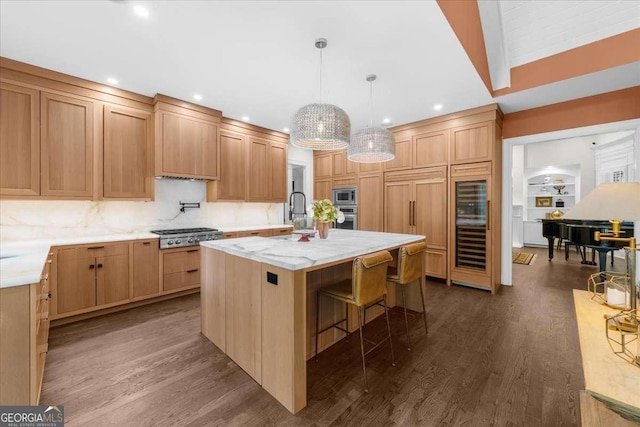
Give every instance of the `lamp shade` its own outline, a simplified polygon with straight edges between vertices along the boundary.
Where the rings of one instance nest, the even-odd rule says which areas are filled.
[[[343,110],[335,105],[314,103],[305,106],[299,109],[295,115],[292,123],[290,135],[290,140],[293,145],[304,149],[321,150],[334,150],[346,148],[349,144],[350,138],[351,127],[349,118]]]
[[[347,151],[349,160],[353,162],[366,163],[375,163],[389,161],[395,159],[395,141],[392,133],[387,129],[376,127],[369,127],[358,130],[353,136]]]
[[[599,185],[565,214],[563,218],[568,219],[601,220],[640,221],[640,182],[617,182],[615,183],[604,183]]]

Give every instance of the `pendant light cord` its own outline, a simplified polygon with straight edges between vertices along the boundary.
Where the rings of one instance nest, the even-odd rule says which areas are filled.
[[[373,81],[370,81],[370,120],[369,127],[373,127],[373,101],[372,99],[373,95],[373,91],[372,86],[373,88]]]
[[[322,105],[323,99],[322,82],[323,62],[322,48],[318,50],[320,50],[320,71],[319,75],[320,81],[320,102]]]

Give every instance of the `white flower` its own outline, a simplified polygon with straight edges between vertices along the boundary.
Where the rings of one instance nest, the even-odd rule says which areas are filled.
[[[343,223],[345,221],[345,217],[344,213],[342,213],[338,208],[338,215],[336,221],[339,223]]]

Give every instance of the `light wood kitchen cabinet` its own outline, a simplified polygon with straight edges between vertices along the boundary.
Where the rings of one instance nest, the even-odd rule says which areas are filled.
[[[221,113],[217,111],[161,95],[157,95],[154,99],[155,123],[155,176],[165,176],[204,179],[219,179],[219,128]]]
[[[153,196],[153,124],[151,112],[113,105],[104,105],[103,185],[103,198],[152,200]]]
[[[131,296],[132,300],[140,299],[160,294],[159,277],[159,252],[157,239],[151,239],[153,240],[134,242],[133,244],[131,269],[133,274]]]
[[[451,145],[451,164],[472,163],[494,160],[494,146],[496,146],[495,139],[493,135],[494,122],[484,122],[482,123],[474,124],[458,127],[451,129],[452,140]]]
[[[396,144],[396,156],[394,160],[385,163],[385,170],[388,171],[420,168],[440,166],[445,166],[448,164],[449,146],[449,129],[442,129],[422,133],[400,140]]]
[[[293,228],[291,227],[281,227],[283,228],[278,228],[272,229],[272,236],[276,236],[291,235],[293,230]]]
[[[358,192],[358,230],[375,231],[383,231],[383,202],[384,186],[382,173],[373,174],[358,176],[357,182]]]
[[[488,289],[495,293],[499,284],[499,259],[500,255],[499,244],[499,238],[500,216],[500,203],[494,203],[494,193],[491,162],[478,163],[453,166],[451,172],[450,250],[450,273],[452,281]]]
[[[162,277],[162,288],[164,293],[174,292],[188,289],[200,287],[200,247],[192,247],[186,247],[167,249],[163,249],[160,254],[160,269]]]
[[[332,179],[332,165],[333,161],[332,152],[328,151],[314,151],[314,180],[319,179]]]
[[[250,137],[249,142],[247,172],[247,178],[248,182],[247,189],[248,193],[247,198],[248,201],[256,201],[285,202],[287,197],[287,187],[286,183],[287,167],[287,148],[286,144],[256,137]]]
[[[50,198],[68,198],[91,199],[94,193],[94,149],[96,141],[95,129],[96,125],[96,102],[90,99],[41,92],[41,194]]]
[[[49,302],[50,298],[49,279],[49,260],[47,260],[39,283],[4,288],[0,289],[0,311],[2,315],[0,323],[0,377],[0,405],[37,405],[39,401],[48,346],[49,324]]]
[[[332,200],[332,182],[329,178],[329,180],[314,180],[313,200],[320,200],[327,199]]]
[[[346,150],[332,152],[332,178],[337,178],[346,176],[355,175],[358,171],[358,163],[352,162],[348,160]]]
[[[62,247],[56,249],[56,289],[53,300],[56,305],[56,316],[82,313],[106,306],[127,302],[129,298],[129,245],[125,243],[103,244]]]
[[[7,196],[40,196],[40,94],[38,90],[1,82],[0,87],[0,195]]]
[[[446,166],[436,168],[416,169],[408,171],[389,173],[385,179],[385,232],[418,234],[425,236],[428,250],[425,256],[427,275],[442,278],[446,278],[447,222],[447,185]]]
[[[228,130],[223,128],[220,133],[220,179],[216,181],[211,181],[207,183],[207,201],[244,201],[246,198],[246,179],[247,171],[245,166],[247,161],[247,149],[246,136],[241,133]]]
[[[268,237],[272,237],[274,232],[270,229],[259,229],[257,230],[252,230],[242,231],[238,233],[238,237],[249,237],[253,236]]]

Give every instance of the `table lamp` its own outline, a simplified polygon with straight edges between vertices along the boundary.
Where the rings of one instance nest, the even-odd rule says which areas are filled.
[[[629,279],[629,303],[630,309],[621,311],[618,315],[606,317],[606,330],[607,338],[615,353],[634,364],[640,365],[640,317],[638,313],[638,282],[636,274],[637,267],[636,255],[637,249],[635,237],[625,236],[620,229],[620,224],[623,220],[630,221],[640,221],[640,182],[629,183],[623,182],[600,184],[574,207],[565,214],[564,218],[569,219],[596,220],[608,220],[612,225],[611,230],[606,232],[594,231],[594,237],[596,241],[613,241],[624,242],[628,244],[624,249],[627,266],[627,275]],[[634,351],[629,344],[635,341],[638,348]]]

